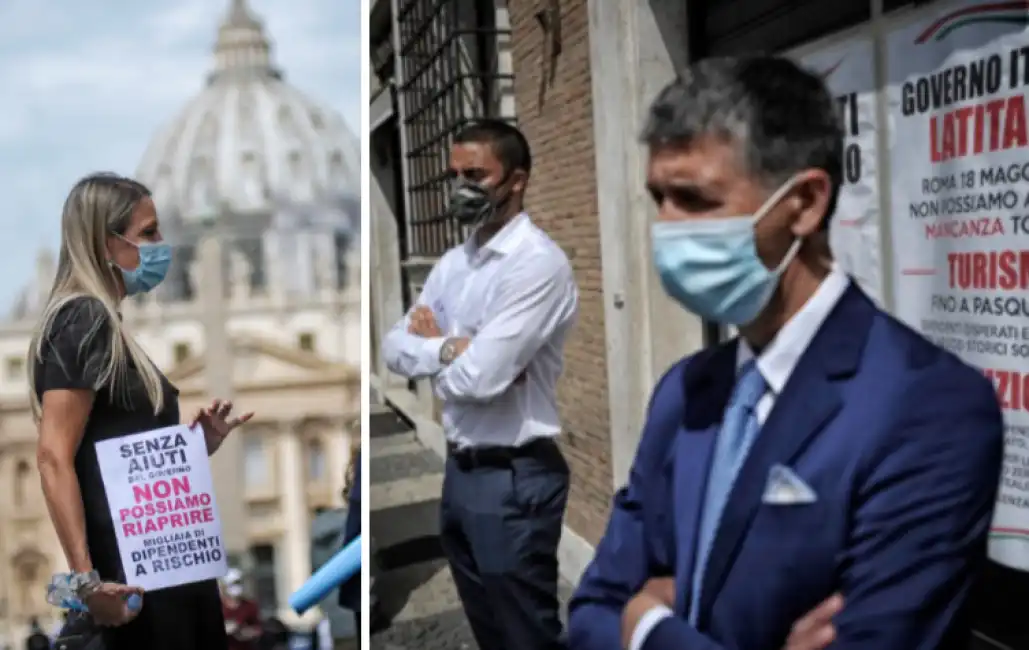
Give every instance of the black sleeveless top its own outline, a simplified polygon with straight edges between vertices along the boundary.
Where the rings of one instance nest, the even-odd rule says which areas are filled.
[[[164,393],[164,405],[161,414],[155,415],[139,373],[132,367],[113,396],[109,386],[101,387],[97,392],[74,462],[84,505],[88,549],[95,568],[103,580],[125,582],[115,532],[94,445],[99,441],[179,424],[180,418],[177,389],[161,374]],[[108,358],[110,329],[109,317],[99,300],[84,297],[72,300],[60,310],[44,337],[42,358],[35,360],[35,390],[40,399],[47,390],[72,389],[92,389]]]

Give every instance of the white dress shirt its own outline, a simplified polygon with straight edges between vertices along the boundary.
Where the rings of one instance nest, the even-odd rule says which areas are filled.
[[[459,447],[519,446],[538,438],[556,436],[560,431],[555,387],[563,368],[563,345],[578,312],[578,293],[571,266],[565,254],[525,213],[514,218],[481,247],[477,247],[473,238],[447,252],[430,272],[416,305],[431,308],[444,337],[427,339],[408,333],[410,313],[393,327],[383,340],[382,352],[390,371],[412,379],[432,377],[435,393],[444,402],[442,420],[447,439]],[[440,351],[445,338],[468,337],[471,341],[467,349],[448,366],[440,364]],[[514,381],[525,371],[525,382]]]
[[[766,392],[757,404],[756,415],[759,424],[763,425],[796,366],[822,325],[848,288],[850,281],[846,274],[835,266],[814,294],[804,305],[782,328],[756,360],[756,365],[767,386]],[[657,606],[646,612],[640,619],[633,633],[630,644],[630,650],[640,650],[651,632],[660,622],[674,614],[669,607]],[[754,352],[748,343],[740,337],[737,349],[737,369],[741,368],[754,357]]]

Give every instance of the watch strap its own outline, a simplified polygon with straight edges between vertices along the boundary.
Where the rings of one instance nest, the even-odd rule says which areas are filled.
[[[449,365],[454,360],[454,356],[455,349],[454,340],[448,337],[443,343],[440,349],[439,359],[442,364]]]

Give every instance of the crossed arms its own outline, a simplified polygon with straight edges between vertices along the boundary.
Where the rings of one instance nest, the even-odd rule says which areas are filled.
[[[472,338],[454,338],[456,356],[448,366],[441,361],[441,351],[446,339],[430,307],[458,287],[450,286],[440,264],[432,270],[414,307],[392,328],[383,341],[383,355],[390,370],[410,379],[434,377],[437,397],[446,402],[488,403],[503,393],[522,376],[531,359],[556,333],[568,327],[575,320],[578,300],[576,287],[570,266],[565,259],[542,255],[527,255],[502,274],[492,298],[482,307],[485,311],[482,327]]]
[[[846,568],[838,578],[845,605],[834,619],[835,639],[830,647],[836,650],[936,650],[946,639],[967,596],[984,551],[1001,462],[1003,435],[1001,415],[992,386],[972,369],[952,361],[938,361],[912,371],[913,377],[898,403],[890,431],[878,436],[879,443],[851,505],[853,526],[843,550]],[[655,537],[645,527],[645,511],[664,506],[653,499],[650,481],[667,448],[668,427],[647,424],[627,486],[616,494],[608,528],[569,608],[569,637],[571,650],[622,650],[626,645],[626,622],[637,624],[641,615],[629,611],[649,580]],[[654,626],[641,646],[643,650],[752,650],[729,646],[692,627],[683,617],[668,616]],[[663,391],[681,391],[674,367],[655,388],[655,399]],[[769,640],[767,647],[777,647],[781,640]]]

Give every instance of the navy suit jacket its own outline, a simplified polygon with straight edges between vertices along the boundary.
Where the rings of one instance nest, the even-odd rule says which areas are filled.
[[[834,592],[841,591],[847,604],[838,618],[834,650],[938,650],[968,647],[967,598],[983,559],[1001,469],[1003,438],[1002,416],[994,388],[983,375],[875,307],[853,284],[831,312],[790,376],[739,473],[710,553],[695,628],[686,621],[700,512],[714,440],[736,378],[736,341],[700,352],[673,365],[655,388],[629,482],[615,497],[609,525],[570,605],[569,637],[572,650],[620,650],[620,618],[625,604],[652,577],[674,576],[677,585],[675,615],[656,625],[643,646],[644,650],[781,650],[793,623]],[[803,505],[766,505],[761,502],[770,468],[777,463],[789,467],[817,493],[817,502]]]
[[[354,481],[349,495],[348,510],[344,528],[344,546],[361,535],[362,530],[361,467],[361,461],[360,456],[356,462]],[[338,600],[340,606],[356,611],[361,609],[361,571],[340,585]]]

